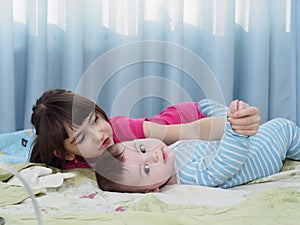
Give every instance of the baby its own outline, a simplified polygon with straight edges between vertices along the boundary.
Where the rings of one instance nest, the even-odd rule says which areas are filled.
[[[178,184],[197,185],[226,188],[232,187],[279,172],[282,166],[282,162],[286,157],[296,160],[300,160],[300,129],[295,124],[288,120],[280,118],[269,121],[262,125],[255,136],[250,137],[238,134],[232,129],[229,121],[234,112],[247,108],[250,105],[238,100],[234,100],[230,105],[228,112],[228,121],[226,122],[224,135],[220,141],[207,141],[197,140],[179,141],[170,146],[166,146],[162,141],[150,138],[124,142],[113,145],[97,160],[96,167],[96,176],[98,185],[102,190],[122,192],[156,192],[164,185]]]

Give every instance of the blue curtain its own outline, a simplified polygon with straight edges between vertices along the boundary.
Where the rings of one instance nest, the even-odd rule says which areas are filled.
[[[109,116],[124,115],[135,117],[150,116],[159,112],[168,105],[186,101],[196,101],[205,97],[213,98],[227,104],[232,100],[238,98],[260,108],[262,122],[275,117],[285,117],[300,124],[299,86],[300,82],[299,59],[300,3],[296,0],[69,0],[2,0],[0,10],[0,133],[31,128],[30,119],[32,105],[45,90],[52,88],[64,88],[81,93],[97,101]]]

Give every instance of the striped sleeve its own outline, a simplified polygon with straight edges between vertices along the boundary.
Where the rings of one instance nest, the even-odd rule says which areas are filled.
[[[249,137],[237,134],[233,131],[228,123],[226,123],[226,131],[220,143],[219,147],[216,151],[214,155],[209,155],[206,157],[199,158],[198,164],[197,175],[197,185],[214,186],[219,186],[226,182],[227,180],[231,178],[240,171],[247,158],[249,150],[248,145],[248,138]]]
[[[198,110],[204,114],[205,116],[212,117],[218,116],[219,117],[226,117],[228,108],[224,105],[218,102],[211,99],[203,99],[198,102]]]

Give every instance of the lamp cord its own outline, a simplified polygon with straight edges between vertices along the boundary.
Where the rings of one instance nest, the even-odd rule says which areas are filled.
[[[44,225],[41,213],[39,209],[39,207],[35,196],[29,183],[14,169],[8,166],[7,165],[0,162],[0,167],[16,176],[23,184],[27,190],[27,191],[29,195],[32,200],[33,205],[36,213],[36,215],[38,222],[39,225]]]

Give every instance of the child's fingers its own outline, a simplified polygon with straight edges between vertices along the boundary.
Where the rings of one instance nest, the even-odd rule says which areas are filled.
[[[233,112],[234,114],[237,110],[238,112],[238,100],[235,100],[231,102],[228,110],[228,116],[231,117],[233,116]]]
[[[252,136],[256,134],[258,130],[259,126],[259,124],[257,123],[252,123],[254,124],[244,125],[231,124],[232,129],[236,132],[243,135]]]
[[[257,131],[258,130],[241,130],[233,129],[235,132],[241,135],[250,136],[252,136],[256,135]]]
[[[235,119],[236,118],[230,117],[228,119],[229,123],[230,122],[232,129],[238,133],[245,135],[252,136],[256,134],[260,125],[260,117],[256,115],[252,116],[248,116]]]
[[[257,129],[259,125],[255,123],[251,124],[244,125],[236,124],[231,124],[232,128],[236,130],[255,130]]]
[[[249,116],[258,115],[259,115],[259,111],[258,108],[254,107],[248,107],[242,110],[236,111],[237,112],[233,113],[233,117],[236,118],[240,118]]]
[[[238,107],[239,106],[238,110],[243,110],[249,107],[249,105],[241,100],[240,99],[239,103]]]

